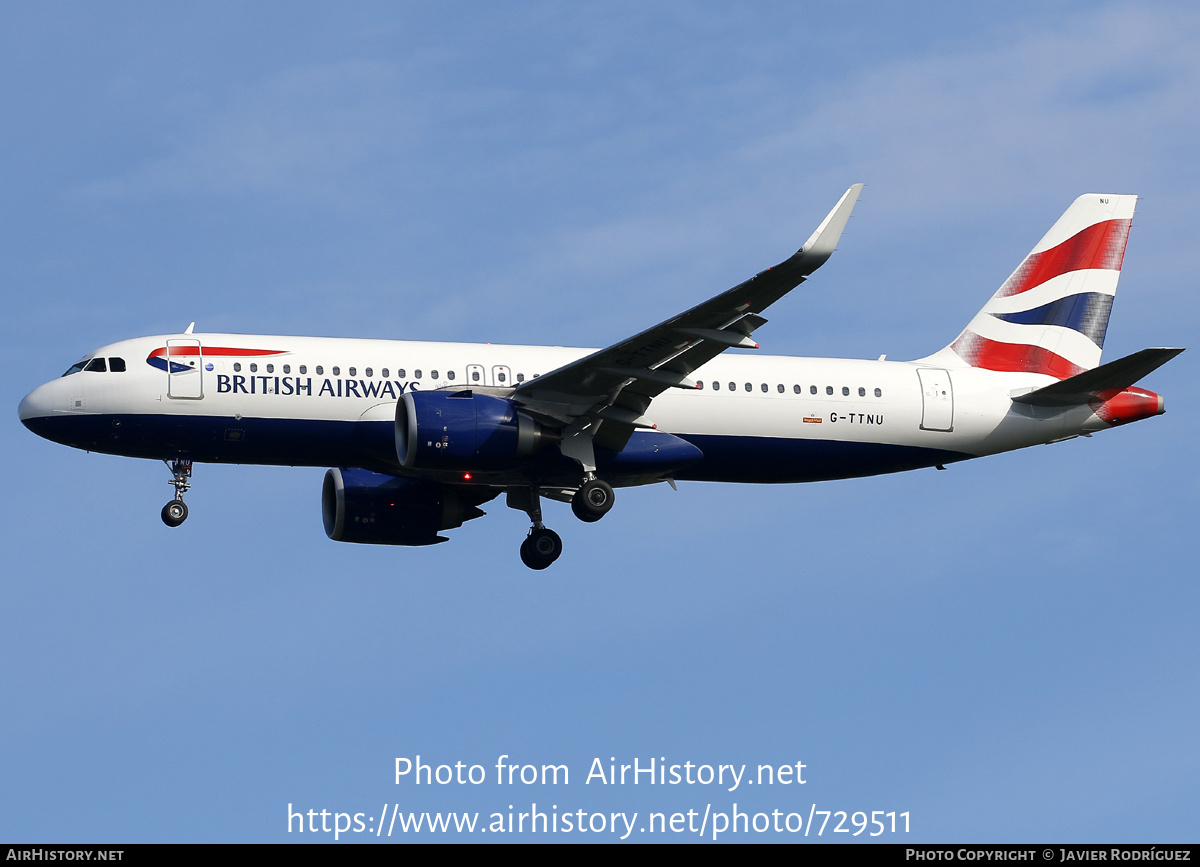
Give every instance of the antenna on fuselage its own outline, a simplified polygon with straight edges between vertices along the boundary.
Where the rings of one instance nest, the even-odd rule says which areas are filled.
[[[193,320],[189,325],[184,331],[183,333],[188,335],[192,334],[195,326],[195,322]]]

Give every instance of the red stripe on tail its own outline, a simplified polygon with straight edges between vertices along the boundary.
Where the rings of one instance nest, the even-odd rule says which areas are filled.
[[[971,366],[997,371],[1016,372],[1027,372],[1051,375],[1061,380],[1081,373],[1086,369],[1044,348],[1028,344],[1011,344],[990,340],[966,330],[950,347]]]
[[[1088,269],[1120,270],[1131,223],[1130,219],[1104,221],[1090,226],[1053,248],[1029,255],[998,291],[995,297],[1006,297],[1027,291],[1059,275],[1073,271]]]

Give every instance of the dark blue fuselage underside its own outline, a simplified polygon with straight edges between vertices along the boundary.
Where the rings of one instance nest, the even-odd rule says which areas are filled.
[[[26,426],[46,439],[85,450],[141,458],[167,460],[184,455],[196,462],[331,467],[354,467],[396,475],[407,475],[395,460],[393,425],[388,422],[366,422],[161,415],[66,415],[25,419]],[[683,480],[759,483],[792,483],[876,475],[950,463],[973,457],[961,452],[893,444],[814,439],[704,435],[680,433],[675,435],[701,450],[702,459],[667,475]],[[555,454],[552,460],[533,464],[517,473],[547,483],[576,484],[579,466]],[[610,478],[614,484],[635,484],[652,479],[642,473]],[[509,473],[506,478],[477,475],[478,483],[514,484]],[[606,479],[605,456],[597,451],[598,470]]]

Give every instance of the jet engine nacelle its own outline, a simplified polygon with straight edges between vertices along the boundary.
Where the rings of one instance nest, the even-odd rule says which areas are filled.
[[[520,464],[553,438],[543,427],[506,399],[465,391],[428,391],[406,392],[397,406],[395,428],[396,453],[402,466],[413,469],[467,472],[510,469]]]
[[[454,488],[434,482],[396,477],[363,470],[333,468],[326,473],[322,493],[322,516],[326,533],[331,540],[360,543],[416,546],[434,544],[447,540],[437,531],[459,527],[468,520],[485,514]]]

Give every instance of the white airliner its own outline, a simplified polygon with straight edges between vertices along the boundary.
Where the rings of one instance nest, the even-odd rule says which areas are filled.
[[[50,440],[86,450],[166,461],[177,493],[161,512],[172,528],[184,522],[193,462],[328,466],[321,497],[325,531],[334,541],[423,546],[447,540],[438,533],[485,514],[477,507],[504,492],[508,506],[527,512],[533,525],[519,551],[526,566],[544,570],[562,554],[561,538],[542,523],[541,498],[568,502],[581,521],[597,521],[613,506],[613,488],[683,480],[774,483],[848,478],[927,467],[1080,436],[1163,413],[1163,398],[1133,384],[1183,350],[1174,348],[1146,349],[1101,366],[1101,351],[1137,197],[1088,193],[1076,200],[954,341],[931,356],[909,362],[723,354],[730,348],[757,349],[751,333],[767,321],[759,314],[810,275],[830,257],[862,189],[852,186],[798,252],[784,262],[675,317],[605,349],[192,333],[136,338],[101,347],[25,397],[18,412],[27,428]]]

